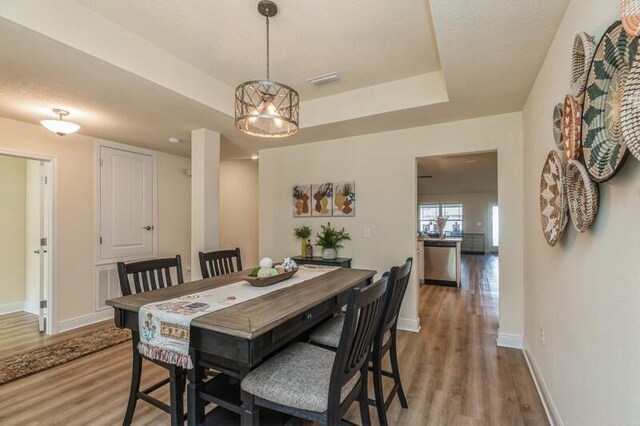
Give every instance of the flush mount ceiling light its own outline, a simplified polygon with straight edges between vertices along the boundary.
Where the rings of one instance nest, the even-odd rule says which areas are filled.
[[[59,135],[59,136],[63,136],[77,132],[80,128],[79,125],[72,122],[67,121],[63,121],[63,117],[68,116],[69,112],[65,110],[57,109],[53,109],[52,111],[59,116],[59,120],[41,120],[41,124],[47,129]]]
[[[266,79],[249,81],[238,86],[235,93],[235,126],[237,130],[247,134],[260,137],[275,138],[292,136],[298,132],[299,126],[299,95],[294,89],[286,85],[270,80],[269,57],[269,18],[275,16],[278,11],[277,6],[272,0],[262,0],[258,2],[258,12],[266,18]]]

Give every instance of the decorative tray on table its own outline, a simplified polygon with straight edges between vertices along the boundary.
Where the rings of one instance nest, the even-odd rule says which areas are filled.
[[[244,281],[245,280],[255,287],[264,287],[275,284],[282,281],[286,280],[290,278],[297,273],[298,269],[296,269],[273,276],[267,277],[257,277],[248,275],[241,277]]]
[[[272,260],[269,258],[263,258],[260,262],[260,266],[254,269],[248,274],[241,278],[245,280],[252,286],[257,287],[266,287],[291,278],[298,270],[296,263],[290,258],[285,258],[282,264],[274,265]]]

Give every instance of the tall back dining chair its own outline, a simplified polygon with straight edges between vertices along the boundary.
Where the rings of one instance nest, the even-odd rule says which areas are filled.
[[[132,331],[132,378],[129,398],[123,425],[130,425],[134,414],[137,401],[141,399],[170,414],[172,425],[183,424],[185,419],[183,403],[183,396],[185,387],[186,375],[185,370],[172,364],[168,364],[155,360],[145,358],[169,371],[169,377],[141,391],[140,386],[142,370],[142,355],[138,352],[139,335],[138,331]],[[117,266],[121,291],[124,296],[168,287],[174,285],[171,272],[175,268],[177,283],[181,285],[184,281],[180,254],[173,258],[158,259],[129,263],[118,262]],[[170,406],[149,395],[150,393],[167,384],[170,384]]]
[[[367,392],[368,362],[375,333],[383,313],[385,302],[387,282],[387,273],[379,281],[366,287],[353,289],[349,294],[343,332],[336,352],[306,343],[296,343],[267,361],[245,377],[241,384],[243,390],[253,395],[255,405],[281,412],[303,419],[333,426],[342,424],[342,418],[353,402],[357,399],[360,407],[361,421],[362,425],[370,425],[369,408]]]
[[[379,328],[374,338],[373,349],[371,355],[372,371],[374,382],[375,403],[380,425],[387,425],[386,411],[397,394],[403,408],[408,408],[407,400],[402,386],[397,356],[396,336],[399,313],[410,280],[413,258],[408,258],[403,265],[393,267],[390,272],[388,296]],[[382,376],[393,378],[394,385],[389,393],[385,398],[382,382]],[[382,369],[383,358],[388,352],[390,356],[391,372]]]
[[[242,266],[240,250],[241,249],[237,248],[232,250],[223,250],[208,252],[199,252],[199,258],[201,270],[203,278],[210,278],[216,276],[224,275],[242,270]]]
[[[398,364],[396,342],[397,325],[400,308],[408,286],[413,262],[412,258],[408,258],[403,265],[391,269],[388,279],[388,293],[382,318],[375,334],[371,357],[372,371],[374,382],[375,401],[370,402],[376,406],[380,425],[387,425],[386,411],[396,395],[398,395],[402,408],[408,408],[406,397],[402,386]],[[343,333],[345,315],[338,315],[328,320],[314,331],[310,337],[311,342],[326,348],[335,350],[338,346]],[[385,399],[382,384],[382,376],[393,378],[394,386]],[[392,371],[383,371],[382,366],[382,359],[389,352]]]

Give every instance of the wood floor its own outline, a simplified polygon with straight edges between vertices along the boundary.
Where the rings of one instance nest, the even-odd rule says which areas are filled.
[[[64,341],[76,337],[114,326],[113,321],[106,321],[78,329],[49,336],[38,331],[38,316],[27,312],[17,312],[13,313],[0,315],[0,359]]]
[[[544,425],[548,424],[521,351],[496,348],[498,308],[497,256],[463,256],[463,289],[428,286],[421,287],[420,313],[422,328],[419,334],[404,332],[399,333],[398,342],[401,373],[410,408],[402,409],[396,399],[387,414],[391,425]],[[0,387],[0,425],[121,425],[125,409],[130,377],[130,344],[122,344],[47,371]],[[133,422],[137,425],[169,425],[168,415],[140,401]],[[145,362],[142,386],[164,377],[164,370]],[[356,405],[347,415],[350,420],[360,423]],[[3,351],[12,340],[0,331]],[[167,400],[166,390],[162,389],[157,393]],[[372,420],[376,421],[372,408]]]

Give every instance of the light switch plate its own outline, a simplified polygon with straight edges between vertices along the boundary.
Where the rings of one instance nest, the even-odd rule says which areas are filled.
[[[365,227],[364,230],[364,238],[371,238],[371,228],[367,227]]]

